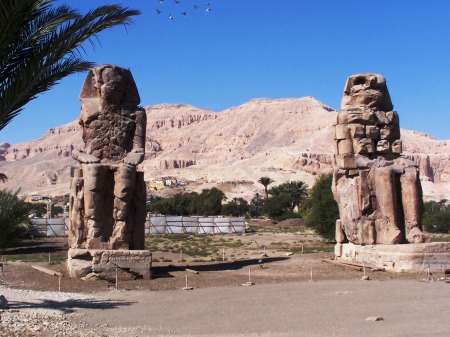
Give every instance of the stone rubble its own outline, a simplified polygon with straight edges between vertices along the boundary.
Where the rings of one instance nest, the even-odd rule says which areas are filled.
[[[102,335],[106,325],[99,325],[93,329],[79,319],[84,315],[77,312],[78,309],[75,301],[87,301],[85,303],[98,301],[99,299],[84,294],[22,290],[9,288],[2,285],[0,288],[0,294],[9,300],[9,309],[0,309],[0,336],[16,337],[41,336],[67,336],[76,337],[80,336],[92,337]]]

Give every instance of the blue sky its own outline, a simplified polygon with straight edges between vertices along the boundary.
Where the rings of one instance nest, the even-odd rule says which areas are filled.
[[[402,128],[425,132],[440,139],[450,139],[449,109],[450,105],[450,1],[436,0],[380,0],[374,1],[344,0],[179,0],[179,5],[173,0],[130,0],[121,2],[125,6],[141,10],[143,14],[135,19],[135,24],[125,27],[116,27],[100,34],[96,48],[86,45],[86,59],[98,64],[111,63],[131,69],[141,95],[141,106],[163,103],[186,103],[220,112],[254,98],[278,98],[312,96],[338,110],[346,78],[354,73],[373,72],[385,74],[395,110],[399,113]],[[77,74],[65,79],[58,85],[29,104],[19,117],[0,132],[0,142],[18,143],[39,138],[50,128],[59,126],[77,119],[80,111],[79,93],[86,74]],[[60,0],[83,12],[109,2],[99,0],[81,1]],[[206,13],[207,1],[212,11]],[[200,6],[195,11],[193,4]],[[170,13],[174,20],[167,19]],[[156,9],[163,12],[156,15]],[[187,16],[180,15],[186,10]]]

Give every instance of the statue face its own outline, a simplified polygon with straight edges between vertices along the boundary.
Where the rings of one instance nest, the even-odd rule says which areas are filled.
[[[377,74],[357,74],[359,75],[354,75],[348,78],[344,92],[344,95],[342,101],[342,110],[346,109],[351,110],[352,108],[360,110],[372,110],[391,111],[393,107],[392,105],[384,76]]]

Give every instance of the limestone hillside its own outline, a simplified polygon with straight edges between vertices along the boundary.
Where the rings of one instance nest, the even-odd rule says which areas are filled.
[[[274,185],[290,180],[303,180],[311,186],[317,174],[330,172],[332,168],[333,145],[332,128],[337,112],[311,97],[289,99],[254,99],[240,106],[231,108],[219,113],[185,104],[163,104],[146,107],[148,121],[147,126],[146,160],[141,165],[147,180],[154,177],[175,176],[178,180],[191,183],[184,189],[198,191],[216,186],[224,191],[228,198],[243,197],[249,200],[256,192],[263,193],[263,187],[256,181],[264,175],[276,180]],[[6,143],[0,144],[0,170],[10,178],[3,186],[12,189],[21,188],[21,193],[52,195],[68,193],[70,168],[78,164],[69,156],[73,147],[82,147],[81,130],[75,121],[63,126],[51,129],[41,138],[35,141],[12,145]],[[439,199],[450,196],[450,141],[439,141],[423,133],[402,129],[404,154],[416,161],[420,167],[425,198]],[[399,111],[401,125],[402,112]]]

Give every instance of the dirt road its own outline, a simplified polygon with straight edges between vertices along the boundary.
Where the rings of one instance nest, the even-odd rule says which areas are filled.
[[[308,281],[261,285],[196,289],[189,291],[180,290],[161,292],[148,291],[144,292],[122,291],[100,295],[104,300],[114,300],[116,305],[109,309],[80,309],[79,313],[87,313],[87,316],[81,316],[81,321],[92,327],[97,327],[99,322],[109,325],[99,330],[106,336],[273,336],[279,337],[296,336],[428,336],[448,336],[450,329],[450,285],[443,282],[426,283],[415,280],[368,281],[356,280],[329,281],[309,282]],[[370,316],[382,317],[382,321],[365,321]]]

